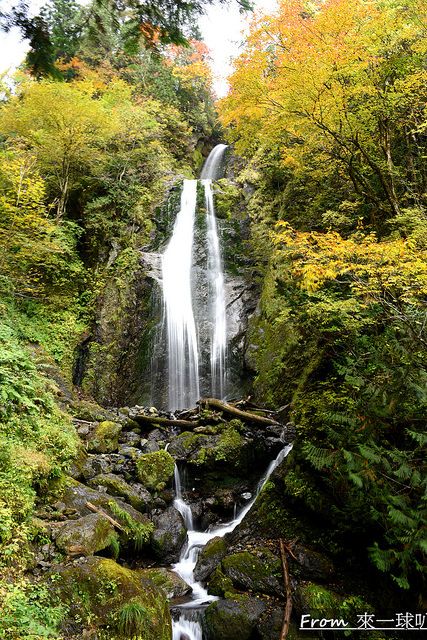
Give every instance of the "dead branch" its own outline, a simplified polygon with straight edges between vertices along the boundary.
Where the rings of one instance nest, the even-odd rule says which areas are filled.
[[[292,597],[290,579],[284,543],[282,539],[280,539],[280,546],[282,563],[284,575],[285,588],[286,596],[286,603],[284,619],[280,637],[280,640],[285,640],[287,636],[289,630],[291,614],[292,610]]]
[[[199,421],[177,420],[167,418],[163,418],[155,416],[149,416],[141,414],[137,414],[132,418],[136,421],[145,424],[149,423],[158,426],[159,428],[172,427],[180,427],[193,429],[199,425]]]
[[[249,422],[253,422],[264,425],[278,425],[279,423],[271,418],[268,418],[245,411],[240,410],[227,403],[214,398],[204,398],[199,401],[201,408],[204,404],[208,408],[214,408],[235,416]]]
[[[87,501],[85,504],[90,510],[96,513],[98,513],[109,521],[114,526],[120,530],[126,533],[125,529],[116,521],[103,511],[102,509]]]

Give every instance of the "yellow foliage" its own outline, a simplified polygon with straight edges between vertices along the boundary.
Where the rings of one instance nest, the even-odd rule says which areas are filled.
[[[333,230],[326,233],[310,232],[296,232],[286,221],[277,224],[278,231],[271,236],[277,248],[275,256],[289,258],[292,262],[291,273],[301,287],[309,291],[315,291],[328,281],[337,280],[348,284],[356,295],[362,296],[367,303],[389,293],[395,300],[415,304],[425,303],[427,296],[427,251],[419,251],[414,240],[400,238],[396,240],[378,241],[374,232],[365,235],[361,232],[346,240]]]

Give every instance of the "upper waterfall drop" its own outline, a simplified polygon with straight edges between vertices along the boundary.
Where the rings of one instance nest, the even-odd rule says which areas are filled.
[[[210,153],[202,168],[200,179],[203,180],[207,179],[216,180],[219,178],[219,173],[223,160],[225,152],[229,145],[221,144],[217,144],[214,148]]]

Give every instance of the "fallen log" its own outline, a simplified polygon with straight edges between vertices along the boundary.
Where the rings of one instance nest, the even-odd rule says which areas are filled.
[[[264,425],[278,425],[279,423],[274,419],[261,416],[245,411],[243,411],[227,403],[214,398],[204,398],[199,401],[200,406],[206,406],[206,408],[214,408],[220,410],[249,422],[253,422]]]
[[[280,538],[280,546],[283,570],[284,574],[285,589],[286,597],[286,603],[284,619],[280,637],[280,640],[285,640],[287,636],[289,629],[293,602],[292,601],[292,596],[289,572],[287,562],[284,542]]]
[[[112,518],[100,508],[87,501],[85,504],[89,509],[96,513],[98,513],[110,522],[114,526],[120,530],[124,532],[126,532],[124,528],[116,521]]]
[[[180,427],[192,429],[200,424],[198,420],[194,421],[183,420],[177,419],[177,420],[166,418],[159,417],[155,416],[149,416],[142,414],[138,414],[133,417],[133,420],[145,424],[149,423],[157,425],[159,428],[172,427]]]

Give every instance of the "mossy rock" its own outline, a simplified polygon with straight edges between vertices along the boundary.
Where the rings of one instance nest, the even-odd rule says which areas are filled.
[[[140,573],[143,577],[152,582],[162,589],[165,593],[168,599],[172,599],[184,596],[188,594],[192,591],[192,587],[189,585],[180,577],[174,572],[162,567],[158,568],[140,570]]]
[[[154,529],[151,538],[151,545],[157,557],[164,563],[174,563],[179,560],[180,554],[187,537],[187,533],[183,519],[180,513],[172,505],[159,515],[153,517]]]
[[[72,565],[62,565],[50,573],[46,580],[54,599],[58,599],[66,606],[70,620],[81,619],[84,624],[90,624],[96,631],[100,640],[123,640],[127,638],[135,640],[170,640],[172,632],[169,608],[164,591],[135,571],[122,567],[110,559],[90,557]]]
[[[57,547],[61,550],[66,553],[69,547],[77,546],[81,547],[86,551],[87,555],[92,555],[110,546],[113,540],[117,540],[117,535],[111,523],[104,517],[99,514],[92,513],[77,520],[68,522],[63,525],[55,541]]]
[[[144,454],[137,459],[136,464],[136,473],[139,480],[146,489],[157,491],[161,491],[172,478],[174,473],[175,463],[171,455],[167,451],[162,450]]]
[[[219,565],[221,561],[227,553],[227,544],[223,538],[218,536],[210,540],[205,546],[199,555],[194,571],[194,578],[198,581],[206,581],[208,578]]]
[[[105,487],[110,495],[123,497],[133,507],[139,511],[144,511],[150,499],[150,495],[141,488],[140,491],[136,488],[126,483],[124,479],[117,475],[110,473],[106,473],[93,477],[88,483],[91,487],[95,488],[99,486]]]
[[[235,589],[232,580],[224,575],[224,573],[218,568],[213,575],[208,584],[208,593],[215,596],[222,597],[226,596],[230,596],[235,593]]]
[[[88,451],[96,453],[111,453],[117,450],[118,446],[118,439],[122,429],[121,424],[106,420],[98,424],[87,439],[87,445]]]
[[[306,581],[298,584],[295,588],[293,594],[293,599],[295,611],[298,615],[309,614],[313,617],[320,618],[333,618],[340,617],[340,611],[343,600],[343,597],[322,585]]]
[[[108,420],[114,420],[113,413],[103,408],[96,403],[82,400],[75,400],[68,405],[68,408],[71,414],[78,419],[90,422],[96,422]]]
[[[229,578],[237,589],[251,590],[255,592],[272,595],[280,597],[282,594],[282,581],[280,581],[282,568],[280,559],[267,549],[262,549],[255,554],[247,551],[227,556],[222,562],[222,570],[225,576]]]
[[[119,538],[120,544],[126,546],[135,544],[137,537],[140,542],[142,536],[148,544],[148,542],[153,526],[147,516],[138,511],[128,504],[116,497],[98,492],[75,480],[68,478],[67,482],[60,492],[60,500],[64,507],[76,509],[81,516],[89,515],[93,511],[89,508],[87,503],[90,503],[96,507],[101,509],[123,527],[124,531],[119,531]]]
[[[267,601],[261,598],[240,596],[238,599],[234,598],[230,598],[218,601],[213,603],[207,608],[205,616],[206,624],[206,633],[208,640],[249,640],[255,632],[257,626],[268,607]]]
[[[180,460],[185,460],[187,464],[213,469],[218,463],[241,469],[242,467],[247,466],[248,460],[246,454],[249,443],[246,441],[233,424],[215,426],[214,430],[218,432],[214,434],[210,433],[184,432],[172,441],[169,447],[169,452],[175,457]],[[208,427],[204,427],[204,431],[208,431]]]

